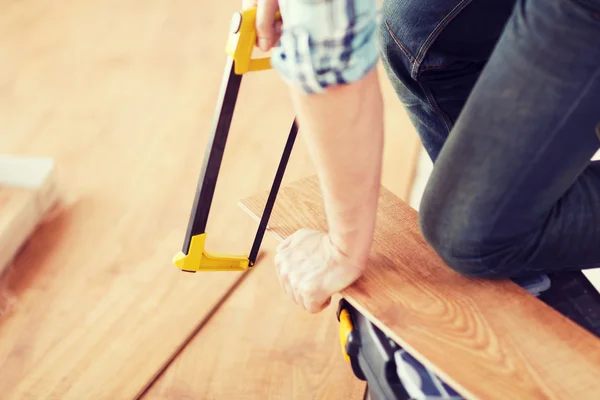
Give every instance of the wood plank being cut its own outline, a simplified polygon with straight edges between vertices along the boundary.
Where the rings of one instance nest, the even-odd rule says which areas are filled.
[[[419,230],[417,212],[382,187],[372,254],[365,275],[342,293],[345,298],[400,345],[468,398],[489,399],[597,399],[600,393],[600,340],[549,307],[510,281],[494,281],[464,277],[448,268],[426,243]],[[327,229],[318,182],[313,176],[283,187],[270,221],[270,231],[281,240],[300,228]],[[264,193],[244,199],[240,204],[256,219],[266,198]]]
[[[41,222],[57,198],[54,168],[54,163],[52,159],[39,157],[23,157],[0,155],[0,273],[9,265],[30,236]]]
[[[272,260],[277,241],[271,236],[267,236],[263,247],[264,259],[247,277],[236,292],[229,297],[215,317],[211,319],[166,372],[142,399],[287,399],[291,400],[318,399],[335,399],[362,400],[365,390],[365,383],[355,378],[348,363],[344,361],[339,340],[339,326],[333,305],[317,316],[307,314],[288,299],[278,283]]]

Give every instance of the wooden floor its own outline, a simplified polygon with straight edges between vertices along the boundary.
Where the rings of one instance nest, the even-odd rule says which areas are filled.
[[[199,2],[195,1],[65,0],[58,4],[49,0],[26,0],[0,3],[0,153],[53,157],[55,161],[60,202],[51,219],[38,228],[1,281],[2,300],[13,305],[0,321],[0,391],[3,399],[129,399],[139,397],[177,399],[305,399],[362,399],[364,388],[341,357],[334,307],[316,316],[304,315],[284,297],[276,283],[272,263],[273,240],[266,239],[264,249],[271,252],[252,273],[185,274],[175,268],[170,261],[182,244],[224,66],[224,46],[231,13],[238,9],[240,1]],[[254,237],[255,225],[237,206],[237,200],[269,188],[293,116],[285,87],[271,70],[247,76],[243,84],[208,227],[208,247],[212,250],[246,254]],[[403,199],[409,195],[419,142],[390,89],[386,84],[387,128],[384,184]],[[286,173],[286,182],[314,173],[300,138]]]

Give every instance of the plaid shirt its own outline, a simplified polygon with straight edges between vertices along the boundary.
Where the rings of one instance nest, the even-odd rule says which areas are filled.
[[[378,15],[377,0],[280,0],[279,5],[284,25],[282,35],[278,44],[272,53],[271,62],[273,67],[285,81],[299,87],[306,93],[316,93],[324,91],[327,87],[349,83],[360,79],[376,66],[379,56],[379,49],[377,43],[377,29]]]

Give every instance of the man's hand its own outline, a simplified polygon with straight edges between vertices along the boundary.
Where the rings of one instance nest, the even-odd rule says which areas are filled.
[[[290,236],[278,246],[275,261],[277,273],[281,284],[287,294],[299,305],[311,313],[319,312],[329,305],[332,296],[347,287],[361,276],[364,270],[364,265],[344,254],[334,245],[326,233],[309,229],[301,229]]]
[[[242,9],[245,10],[256,6],[256,23],[257,45],[262,51],[266,52],[276,45],[281,35],[282,23],[275,18],[276,13],[279,9],[279,4],[278,0],[243,0],[242,5]]]

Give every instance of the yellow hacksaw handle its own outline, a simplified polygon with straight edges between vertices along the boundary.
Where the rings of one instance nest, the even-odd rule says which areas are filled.
[[[271,63],[269,57],[258,58],[252,59],[252,53],[256,44],[256,7],[254,7],[243,11],[235,13],[232,18],[230,26],[230,31],[226,47],[226,53],[234,59],[234,72],[239,75],[253,71],[266,70],[271,68]],[[281,16],[279,11],[276,12],[276,20],[281,20]]]

